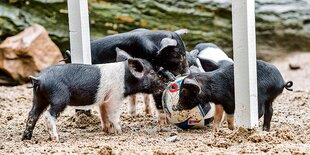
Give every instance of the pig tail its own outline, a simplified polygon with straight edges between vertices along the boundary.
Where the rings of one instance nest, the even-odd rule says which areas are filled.
[[[26,87],[29,88],[34,88],[34,89],[36,92],[39,87],[40,81],[37,77],[29,76],[30,81],[31,79],[32,85],[31,87]]]
[[[285,88],[290,91],[293,91],[293,89],[289,88],[293,86],[293,82],[292,81],[288,81],[288,83],[287,81],[284,87]]]

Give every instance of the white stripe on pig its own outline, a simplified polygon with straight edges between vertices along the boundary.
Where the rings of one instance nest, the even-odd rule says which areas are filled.
[[[199,53],[198,58],[203,59],[209,59],[215,61],[216,63],[222,60],[226,60],[232,62],[234,61],[226,55],[220,48],[208,47],[206,48]]]
[[[96,65],[100,68],[101,74],[100,84],[97,92],[95,104],[99,106],[99,110],[101,115],[102,127],[104,131],[111,133],[121,133],[121,128],[119,124],[120,120],[119,121],[120,111],[121,113],[120,108],[123,102],[122,102],[124,98],[125,84],[125,63],[114,63],[112,64],[108,64]]]

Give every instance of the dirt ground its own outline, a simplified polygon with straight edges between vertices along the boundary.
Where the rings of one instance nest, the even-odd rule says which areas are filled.
[[[292,53],[286,57],[282,57],[272,62],[279,68],[285,79],[294,81],[293,92],[285,91],[281,94],[274,103],[274,113],[271,124],[271,132],[262,132],[262,118],[260,121],[260,127],[255,130],[237,129],[233,131],[228,130],[225,123],[218,135],[214,136],[211,128],[196,130],[189,130],[185,131],[177,128],[173,125],[158,126],[156,117],[150,115],[145,116],[143,110],[143,103],[139,104],[137,116],[130,116],[127,112],[127,105],[124,103],[121,123],[123,133],[119,135],[108,135],[101,131],[100,121],[98,116],[98,112],[92,111],[93,115],[89,117],[84,114],[75,114],[73,108],[69,107],[60,116],[57,123],[58,132],[60,139],[60,143],[55,143],[48,140],[48,133],[44,117],[40,118],[35,128],[32,140],[28,141],[21,141],[21,136],[25,126],[25,121],[32,104],[32,90],[26,88],[26,85],[11,87],[0,87],[0,154],[154,154],[158,155],[163,154],[270,154],[310,154],[310,59],[310,53]],[[289,70],[289,63],[300,65],[301,68],[297,70]],[[178,136],[175,142],[171,142],[166,139],[174,135]]]

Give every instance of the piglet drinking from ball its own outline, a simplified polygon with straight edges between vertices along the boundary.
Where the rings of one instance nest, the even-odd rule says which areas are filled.
[[[218,131],[224,109],[227,115],[228,129],[234,129],[234,113],[235,109],[234,86],[234,65],[231,63],[229,66],[223,59],[222,64],[226,64],[218,67],[214,71],[201,73],[193,73],[187,76],[183,81],[181,85],[178,104],[172,109],[176,110],[191,109],[201,103],[215,102],[216,108],[214,119],[214,126],[213,124],[214,131]],[[258,102],[258,112],[259,118],[264,116],[263,130],[268,131],[270,130],[270,123],[273,113],[272,102],[275,100],[277,96],[281,94],[284,88],[291,91],[293,90],[289,88],[294,84],[291,81],[285,82],[278,69],[274,66],[261,60],[257,60],[257,80]]]

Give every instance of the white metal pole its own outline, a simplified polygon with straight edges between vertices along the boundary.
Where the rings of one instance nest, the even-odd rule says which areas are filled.
[[[67,0],[68,8],[69,25],[70,41],[71,62],[74,63],[91,64],[90,40],[89,26],[88,7],[88,1],[86,0]],[[91,113],[90,109],[84,108],[87,109],[86,113]],[[84,110],[78,109],[75,110],[78,111],[82,111]]]
[[[233,37],[233,46],[235,66],[234,69],[235,95],[235,107],[236,125],[240,127],[251,128],[258,126],[258,117],[257,94],[257,82],[256,59],[255,17],[255,0],[232,0]]]
[[[88,7],[88,1],[86,0],[69,0],[67,1],[68,5],[69,27],[70,35],[70,45],[71,59],[72,63],[76,63],[91,64],[90,40],[89,26]]]

